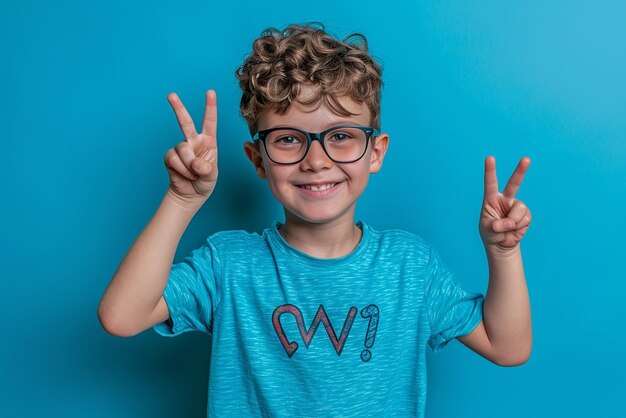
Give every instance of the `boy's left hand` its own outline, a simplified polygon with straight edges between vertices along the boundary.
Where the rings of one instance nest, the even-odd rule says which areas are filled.
[[[532,216],[530,211],[522,201],[514,198],[521,184],[526,171],[531,162],[527,156],[521,159],[502,193],[499,193],[495,165],[495,158],[490,156],[485,159],[484,192],[484,196],[479,225],[480,234],[486,248],[496,251],[500,254],[514,252],[519,249],[519,243],[526,232],[531,222]]]

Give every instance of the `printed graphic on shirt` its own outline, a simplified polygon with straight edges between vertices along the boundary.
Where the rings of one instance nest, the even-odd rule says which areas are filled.
[[[306,329],[303,316],[301,311],[297,306],[290,304],[279,305],[273,312],[272,317],[272,323],[280,342],[290,359],[297,350],[300,345],[295,341],[289,341],[282,326],[280,319],[281,315],[286,314],[291,314],[295,319],[300,334],[306,348],[308,348],[312,339],[316,332],[320,322],[323,324],[327,334],[338,356],[341,354],[358,311],[357,307],[351,306],[348,312],[339,338],[322,304],[319,307],[310,327]],[[371,304],[361,309],[360,316],[368,320],[367,330],[364,340],[365,349],[361,353],[360,358],[365,362],[369,361],[373,355],[370,350],[373,346],[379,321],[379,310],[376,305]]]

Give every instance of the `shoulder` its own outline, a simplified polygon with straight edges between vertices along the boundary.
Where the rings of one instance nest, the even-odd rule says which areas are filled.
[[[429,250],[431,245],[422,237],[414,233],[400,229],[390,229],[380,230],[368,225],[372,238],[386,244],[403,245],[420,249]]]
[[[241,245],[246,246],[253,244],[262,242],[262,237],[256,232],[251,232],[244,230],[226,230],[214,233],[207,238],[207,242],[216,246],[216,247],[235,246]]]
[[[368,225],[371,239],[376,243],[381,251],[386,251],[393,252],[397,254],[407,254],[427,259],[430,257],[431,245],[423,238],[419,235],[402,229],[392,229],[378,230]]]
[[[266,251],[267,245],[265,237],[256,232],[251,232],[244,230],[227,230],[214,233],[207,238],[207,245],[217,252],[220,257],[237,258],[244,258],[248,255],[252,256],[257,253]]]

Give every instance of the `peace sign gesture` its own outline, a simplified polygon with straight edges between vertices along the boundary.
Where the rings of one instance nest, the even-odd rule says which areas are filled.
[[[176,93],[170,93],[167,98],[175,113],[185,139],[172,148],[168,150],[164,158],[165,165],[170,177],[170,184],[168,193],[172,194],[181,204],[197,210],[213,192],[218,177],[216,132],[217,128],[217,113],[216,94],[214,90],[207,90],[206,95],[206,104],[201,133],[197,133],[194,122]]]
[[[494,248],[500,251],[508,252],[515,249],[526,232],[531,222],[532,217],[530,211],[522,201],[514,198],[521,184],[526,171],[531,162],[527,156],[521,159],[502,193],[499,193],[494,157],[489,156],[485,160],[484,189],[484,196],[479,225],[480,234],[485,246]]]

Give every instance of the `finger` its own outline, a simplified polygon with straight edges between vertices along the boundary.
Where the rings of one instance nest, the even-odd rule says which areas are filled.
[[[206,94],[206,103],[204,116],[203,121],[202,129],[202,133],[210,136],[214,139],[216,137],[217,127],[217,115],[216,92],[213,90],[208,90]]]
[[[527,231],[528,230],[528,226],[525,226],[515,231],[515,235],[517,236],[520,241],[521,239]]]
[[[498,183],[496,174],[495,161],[495,157],[489,156],[485,159],[484,185],[484,200],[487,200],[487,198],[498,194]]]
[[[186,178],[190,180],[195,180],[199,177],[192,173],[191,173],[183,163],[180,157],[176,151],[172,147],[168,152],[165,157],[166,165],[180,174]]]
[[[526,157],[523,157],[518,164],[514,172],[510,178],[503,192],[504,197],[508,199],[513,199],[515,196],[521,184],[527,169],[530,164],[530,158]]]
[[[190,144],[186,141],[181,141],[175,148],[175,149],[183,164],[190,172],[195,174],[192,166],[192,162],[196,157]]]
[[[198,174],[200,178],[204,179],[208,178],[211,173],[212,169],[212,164],[207,161],[201,158],[196,158],[192,163],[194,172]]]
[[[176,93],[169,93],[167,98],[173,109],[176,115],[178,122],[183,134],[186,139],[196,136],[197,134],[193,121],[191,117],[179,98]]]
[[[527,227],[529,226],[532,220],[532,215],[528,209],[520,221],[516,224],[516,229],[519,230],[522,228]]]
[[[519,200],[515,200],[513,204],[508,212],[506,217],[512,220],[517,224],[521,221],[526,214],[528,210],[526,206],[523,202]]]

